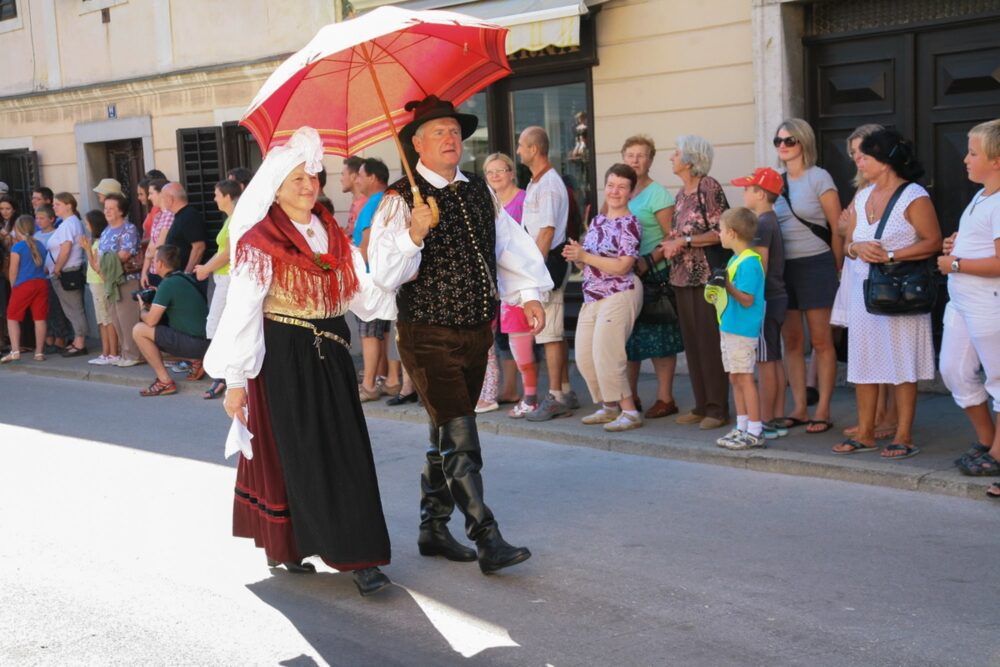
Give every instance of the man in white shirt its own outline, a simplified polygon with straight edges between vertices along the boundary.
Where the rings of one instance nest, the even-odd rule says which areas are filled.
[[[475,132],[477,117],[456,112],[452,104],[434,97],[407,104],[407,110],[414,110],[414,119],[400,133],[400,141],[411,144],[419,156],[414,179],[423,201],[435,200],[438,217],[427,203],[414,205],[415,197],[406,178],[391,185],[375,213],[368,250],[370,271],[376,286],[396,294],[398,351],[430,416],[430,443],[421,480],[421,521],[418,545],[421,554],[457,561],[478,560],[481,571],[486,575],[529,559],[530,550],[504,542],[493,514],[483,500],[482,459],[474,409],[483,383],[498,298],[522,308],[536,335],[546,325],[542,299],[553,287],[542,257],[528,235],[508,216],[481,177],[459,171],[463,140]],[[446,526],[456,504],[465,515],[467,536],[477,544],[478,553],[457,542]]]
[[[561,251],[566,242],[566,233],[569,213],[569,200],[566,185],[549,160],[549,139],[545,129],[532,125],[523,130],[518,138],[517,155],[533,175],[527,187],[523,210],[522,224],[534,240],[546,261],[547,267],[556,287],[546,304],[546,328],[535,336],[535,342],[544,345],[549,385],[549,394],[536,409],[525,416],[530,421],[544,421],[557,417],[570,415],[579,404],[568,382],[568,346],[564,338],[564,288],[568,274],[568,263],[561,257]]]

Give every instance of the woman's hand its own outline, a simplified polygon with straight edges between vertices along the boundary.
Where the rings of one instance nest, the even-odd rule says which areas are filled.
[[[194,272],[196,276],[198,281],[205,281],[212,274],[211,270],[207,268],[205,264],[200,264],[195,266]]]
[[[235,417],[245,426],[247,426],[247,421],[245,411],[247,404],[246,390],[242,387],[229,387],[226,391],[223,404],[227,415],[231,418]]]
[[[562,256],[569,261],[576,263],[583,263],[586,255],[588,254],[577,241],[569,238],[562,252]]]
[[[953,252],[955,241],[957,236],[957,232],[954,232],[953,234],[944,239],[943,244],[942,250],[945,255],[949,255]]]
[[[86,251],[89,253],[92,247],[91,240],[85,235],[78,235],[77,240],[78,244]]]
[[[858,258],[867,263],[877,264],[886,263],[889,259],[887,253],[879,243],[871,241],[865,242],[857,242],[853,244],[853,249]]]
[[[681,253],[686,243],[683,239],[677,238],[668,239],[661,242],[660,246],[663,250],[664,256],[665,258],[672,259]]]

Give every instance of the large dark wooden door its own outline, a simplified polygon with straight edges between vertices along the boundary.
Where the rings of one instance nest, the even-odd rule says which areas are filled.
[[[121,183],[122,190],[129,202],[129,220],[139,227],[143,222],[145,214],[136,196],[136,186],[144,175],[142,143],[140,139],[129,139],[105,143],[108,162],[108,172]]]
[[[852,180],[856,170],[848,155],[844,140],[857,126],[875,122],[896,129],[915,142],[916,151],[927,172],[921,183],[930,191],[944,236],[956,231],[961,214],[978,186],[968,181],[963,162],[967,146],[967,131],[977,124],[1000,116],[1000,17],[967,22],[923,26],[919,28],[852,37],[841,35],[807,39],[807,115],[817,134],[819,163],[833,175],[844,205],[848,204],[854,195]],[[934,318],[935,345],[940,345],[942,313],[948,295],[943,278],[938,285],[941,297]]]

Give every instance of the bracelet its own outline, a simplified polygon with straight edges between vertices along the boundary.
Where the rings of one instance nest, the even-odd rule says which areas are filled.
[[[856,242],[852,242],[850,243],[849,243],[846,250],[846,254],[852,259],[857,259],[859,255],[852,253],[852,250]]]

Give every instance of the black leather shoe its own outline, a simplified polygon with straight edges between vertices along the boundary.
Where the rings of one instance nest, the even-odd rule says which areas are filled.
[[[280,562],[270,558],[267,558],[268,567],[275,568],[282,564],[288,572],[298,574],[310,574],[316,572],[315,566],[311,563],[307,562],[296,562],[292,561],[286,562]]]
[[[376,567],[371,567],[353,571],[352,576],[355,584],[358,589],[361,596],[369,596],[381,590],[392,583],[390,579]]]
[[[418,540],[419,553],[424,556],[442,556],[451,561],[462,562],[471,562],[477,560],[477,555],[476,551],[463,545],[456,540],[445,525],[435,525],[428,527],[422,527]]]
[[[418,396],[416,392],[412,392],[406,395],[398,394],[394,397],[387,400],[385,405],[392,406],[396,406],[408,403],[414,403],[418,401]]]
[[[494,531],[489,535],[481,539],[478,544],[478,559],[480,568],[483,574],[491,574],[500,570],[523,562],[532,556],[530,552],[526,547],[515,547],[509,544],[500,536],[499,531]]]

